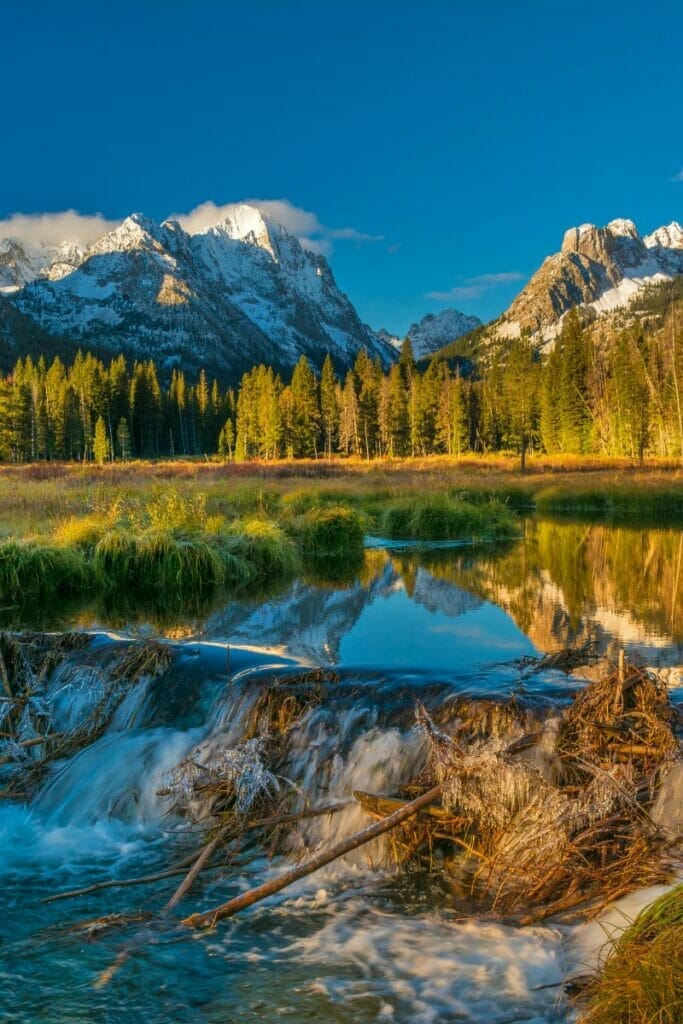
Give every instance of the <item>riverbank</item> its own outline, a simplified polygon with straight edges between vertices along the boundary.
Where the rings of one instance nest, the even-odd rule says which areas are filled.
[[[541,510],[545,514],[595,518],[646,519],[651,522],[683,523],[683,468],[678,462],[659,460],[637,466],[626,460],[541,456],[528,459],[526,474],[520,475],[518,460],[512,456],[467,457],[457,460],[442,457],[364,462],[360,460],[311,460],[235,463],[201,460],[111,463],[103,466],[75,463],[40,463],[18,466],[0,465],[0,537],[48,536],[62,519],[110,510],[117,502],[145,507],[162,493],[172,490],[185,500],[201,494],[210,513],[241,515],[273,512],[284,502],[318,504],[342,501],[371,512],[378,504],[417,494],[426,495],[447,492],[478,502],[493,497],[519,511]]]

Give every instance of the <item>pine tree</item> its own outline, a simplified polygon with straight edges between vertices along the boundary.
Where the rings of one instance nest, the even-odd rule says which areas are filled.
[[[292,395],[293,415],[291,444],[295,458],[318,457],[318,433],[320,418],[316,381],[308,360],[302,355],[294,368],[290,386]]]
[[[589,367],[588,348],[588,339],[582,327],[577,310],[573,309],[567,314],[559,340],[560,350],[560,368],[558,393],[560,420],[560,447],[562,451],[582,454],[590,451],[591,435],[591,411],[587,401],[588,395],[587,379]]]
[[[339,428],[339,445],[345,455],[356,454],[360,451],[360,442],[358,424],[358,404],[353,372],[349,371],[346,378],[342,392]]]
[[[132,456],[131,437],[130,432],[126,418],[122,417],[117,424],[116,433],[116,450],[119,458],[124,461],[129,460]]]
[[[337,400],[337,383],[330,354],[328,352],[323,364],[320,385],[320,395],[321,417],[326,455],[330,459],[336,446],[339,420],[339,410]]]
[[[503,372],[502,381],[504,416],[504,442],[511,448],[519,452],[521,473],[525,471],[527,449],[536,436],[537,390],[538,367],[529,337],[524,335],[510,343]]]
[[[95,460],[99,465],[103,465],[109,458],[110,450],[109,438],[105,422],[101,414],[97,420],[95,426],[93,444],[93,455]]]
[[[388,452],[393,457],[405,456],[410,450],[410,421],[408,405],[408,395],[401,366],[397,363],[389,372],[387,391],[387,432]]]
[[[228,419],[224,425],[219,435],[218,444],[218,454],[227,459],[232,459],[235,439],[234,428],[232,420]]]

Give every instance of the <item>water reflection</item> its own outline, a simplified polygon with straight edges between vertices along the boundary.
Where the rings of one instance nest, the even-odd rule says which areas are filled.
[[[440,548],[371,547],[360,566],[317,567],[295,582],[275,585],[270,591],[232,597],[217,594],[201,602],[189,594],[188,599],[140,603],[120,594],[85,608],[60,604],[47,610],[33,609],[28,622],[11,608],[4,624],[34,628],[99,627],[146,629],[173,637],[202,636],[227,642],[279,648],[317,663],[444,672],[466,671],[540,651],[551,652],[591,640],[601,654],[614,655],[619,645],[649,666],[667,669],[683,664],[683,530],[562,522],[529,518],[521,523],[522,539],[502,546]]]
[[[620,646],[652,667],[679,667],[683,661],[683,531],[670,529],[658,530],[531,520],[525,521],[523,539],[505,548],[368,550],[362,573],[345,589],[300,580],[272,599],[255,602],[232,602],[207,620],[207,634],[231,641],[281,645],[294,653],[345,666],[367,665],[444,670],[472,667],[540,651],[550,652],[592,640],[600,653],[610,655]]]

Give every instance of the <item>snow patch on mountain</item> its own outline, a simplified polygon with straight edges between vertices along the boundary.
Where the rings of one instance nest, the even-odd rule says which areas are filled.
[[[683,228],[675,221],[641,238],[633,221],[621,218],[614,220],[602,228],[591,224],[582,224],[565,232],[560,252],[548,257],[497,324],[494,332],[501,338],[515,338],[525,329],[542,342],[550,342],[558,334],[563,317],[573,307],[586,307],[599,316],[629,305],[634,296],[645,287],[662,282],[683,274]]]
[[[365,328],[347,296],[339,290],[325,258],[308,250],[264,209],[237,203],[218,224],[200,226],[189,233],[174,219],[160,223],[136,212],[83,249],[69,243],[59,246],[22,244],[18,239],[0,239],[0,288],[14,307],[43,331],[84,347],[114,352],[123,351],[136,358],[155,358],[163,366],[181,365],[192,371],[203,365],[224,378],[234,378],[260,361],[287,372],[303,353],[319,368],[329,351],[339,371],[349,369],[362,346],[386,366],[395,359],[395,347]]]

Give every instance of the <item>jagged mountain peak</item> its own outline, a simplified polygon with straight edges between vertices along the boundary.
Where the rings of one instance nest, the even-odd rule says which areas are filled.
[[[211,230],[216,230],[224,232],[231,238],[240,241],[248,241],[252,244],[262,247],[269,247],[271,243],[270,236],[275,226],[273,220],[263,209],[247,203],[235,204],[221,220]]]
[[[632,219],[618,218],[601,227],[591,224],[582,224],[565,232],[560,251],[546,259],[501,319],[496,332],[502,336],[515,336],[526,329],[543,341],[552,341],[566,312],[576,306],[590,307],[597,316],[628,305],[635,293],[648,285],[683,274],[683,230],[677,222],[659,228],[649,235],[641,237]]]
[[[408,332],[416,358],[423,358],[433,353],[461,337],[482,324],[481,320],[475,316],[465,314],[453,308],[447,308],[437,313],[429,313],[418,322],[411,325]]]
[[[157,249],[168,244],[170,238],[178,231],[182,230],[176,222],[165,222],[161,224],[141,213],[133,213],[125,219],[112,230],[101,236],[87,251],[86,256],[99,255],[112,252],[123,252],[136,249],[147,248]]]
[[[0,285],[25,323],[34,323],[37,331],[67,339],[75,346],[115,352],[123,351],[137,358],[155,357],[163,366],[181,365],[193,372],[202,364],[226,380],[234,379],[257,362],[267,362],[286,373],[303,353],[318,367],[329,352],[340,371],[350,368],[361,346],[388,365],[395,351],[382,339],[369,335],[348,298],[339,290],[324,258],[309,251],[267,212],[247,203],[233,206],[220,223],[189,234],[175,219],[159,223],[141,213],[132,214],[84,251],[72,251],[56,260],[54,251],[41,254],[39,261],[28,259],[23,249],[0,250]],[[0,335],[9,338],[10,351],[0,352],[6,363],[21,350],[21,341],[7,328]]]
[[[683,249],[683,228],[680,223],[676,221],[672,221],[669,225],[662,226],[643,239],[646,247],[651,248],[658,246],[667,249]]]

